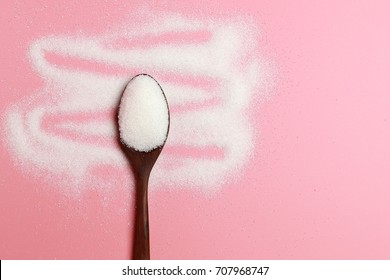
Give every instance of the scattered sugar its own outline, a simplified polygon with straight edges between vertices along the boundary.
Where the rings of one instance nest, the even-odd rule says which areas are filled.
[[[118,117],[119,128],[121,141],[127,146],[141,152],[147,152],[163,145],[167,136],[169,124],[169,116],[167,103],[163,92],[160,86],[155,79],[148,75],[142,74],[133,78],[126,87],[121,99]]]
[[[150,179],[151,190],[157,187],[188,188],[196,187],[206,191],[217,190],[229,180],[237,180],[239,174],[249,161],[253,150],[253,128],[248,115],[248,110],[254,96],[264,94],[263,87],[270,72],[257,47],[256,27],[245,18],[215,19],[189,19],[176,14],[149,12],[134,18],[122,27],[109,30],[100,36],[90,37],[54,35],[37,39],[30,44],[29,54],[33,69],[45,80],[45,85],[27,98],[10,105],[4,114],[5,138],[11,155],[23,172],[43,177],[69,194],[82,192],[84,188],[99,188],[106,190],[119,185],[128,186],[131,180],[128,164],[118,144],[117,118],[115,112],[128,79],[138,73],[149,73],[158,80],[165,92],[170,108],[180,106],[180,110],[170,110],[170,134]],[[141,147],[139,139],[134,139],[131,132],[124,137],[129,144],[145,150],[161,142],[164,129],[155,134],[161,136]],[[200,157],[189,154],[185,147],[197,150],[197,155],[213,147],[223,152],[217,158],[206,155]],[[203,41],[186,41],[185,32],[210,34]],[[154,36],[156,44],[143,48],[140,44],[128,46],[134,41],[150,43],[149,36]],[[112,116],[97,118],[100,112],[112,111]],[[46,54],[52,54],[63,59],[52,62]],[[202,81],[212,81],[212,87],[205,87]],[[97,66],[107,68],[111,71],[96,71]],[[103,145],[101,139],[109,140],[110,145]],[[126,46],[118,46],[118,42],[126,42]],[[180,44],[174,34],[179,32]],[[86,135],[93,140],[83,141]],[[211,99],[219,101],[207,105]],[[64,60],[70,63],[61,64]],[[160,119],[166,122],[166,117]]]

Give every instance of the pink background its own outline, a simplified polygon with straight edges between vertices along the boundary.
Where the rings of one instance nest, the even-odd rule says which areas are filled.
[[[219,193],[209,196],[190,190],[160,190],[150,194],[150,200],[152,259],[375,259],[390,258],[390,224],[388,220],[390,209],[390,147],[390,85],[389,81],[390,51],[388,3],[384,1],[308,1],[233,1],[229,4],[224,1],[183,1],[152,3],[157,10],[172,11],[188,15],[226,16],[235,15],[251,15],[262,29],[261,50],[275,65],[277,73],[271,99],[264,103],[259,103],[251,113],[262,135],[256,139],[253,159],[246,165],[242,180],[233,184],[224,186]],[[118,211],[128,203],[128,196],[122,188],[111,193],[114,202],[102,205],[99,191],[87,190],[78,200],[67,196],[36,178],[26,176],[13,165],[9,154],[0,141],[1,172],[0,177],[0,259],[120,259],[129,258],[130,235],[129,212]],[[0,111],[43,85],[42,79],[33,72],[26,56],[27,45],[37,37],[53,34],[97,34],[108,26],[123,20],[141,3],[125,1],[67,1],[55,3],[51,1],[2,1],[0,12],[0,25],[2,35],[0,77]]]

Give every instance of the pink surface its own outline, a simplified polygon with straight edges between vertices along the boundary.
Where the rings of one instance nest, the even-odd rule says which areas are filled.
[[[317,1],[236,1],[231,4],[215,1],[198,6],[197,1],[173,2],[161,1],[156,10],[172,11],[186,15],[211,17],[220,16],[250,15],[261,28],[263,35],[259,44],[277,69],[275,84],[268,102],[257,104],[251,112],[256,128],[262,133],[256,138],[254,154],[238,182],[224,185],[219,192],[209,195],[193,190],[161,189],[150,193],[150,202],[152,259],[373,259],[390,258],[390,226],[388,222],[390,187],[390,129],[390,84],[387,76],[390,63],[390,41],[387,35],[390,22],[387,11],[390,7],[386,1]],[[110,193],[108,202],[102,203],[106,194],[88,188],[79,198],[70,197],[38,178],[27,176],[13,164],[9,153],[1,142],[0,207],[0,259],[13,259],[121,259],[128,258],[131,239],[130,196],[125,188],[119,187]],[[0,6],[1,43],[0,111],[42,86],[43,80],[32,70],[26,54],[29,43],[36,38],[53,34],[97,34],[113,24],[122,22],[140,3],[105,3],[93,1],[55,3],[47,0],[28,5],[11,1]]]

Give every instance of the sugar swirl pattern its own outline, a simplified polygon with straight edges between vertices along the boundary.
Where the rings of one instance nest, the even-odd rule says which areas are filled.
[[[65,189],[81,192],[83,188],[91,186],[105,188],[118,184],[126,185],[131,178],[128,174],[127,163],[118,146],[116,120],[116,110],[122,91],[129,78],[138,73],[148,73],[157,79],[165,91],[171,110],[171,125],[169,137],[163,152],[154,169],[151,179],[151,189],[159,186],[174,187],[197,187],[206,191],[218,189],[227,180],[233,179],[247,162],[253,149],[253,130],[248,120],[247,109],[254,94],[260,94],[269,72],[257,50],[256,28],[243,19],[213,20],[188,19],[172,13],[156,16],[141,15],[125,27],[113,29],[99,36],[92,37],[68,36],[51,36],[40,38],[32,42],[29,48],[29,54],[33,68],[45,82],[44,87],[7,109],[4,122],[8,146],[13,157],[22,170],[56,182]]]

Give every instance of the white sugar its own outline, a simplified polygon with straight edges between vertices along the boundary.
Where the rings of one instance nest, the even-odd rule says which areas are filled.
[[[162,90],[160,86],[151,76],[142,74],[135,77],[130,81],[125,90],[121,99],[118,117],[119,128],[121,141],[127,146],[138,151],[147,152],[163,145],[166,139],[169,125],[169,116],[167,103]]]
[[[249,116],[249,107],[255,99],[255,95],[264,95],[264,82],[268,83],[269,71],[257,46],[256,27],[246,18],[231,18],[218,20],[211,18],[190,19],[176,14],[163,13],[148,10],[146,14],[125,23],[123,28],[112,29],[96,37],[54,35],[36,39],[30,44],[29,53],[33,70],[44,79],[44,86],[33,93],[28,91],[29,97],[9,106],[5,112],[3,129],[10,154],[23,172],[47,179],[51,185],[60,187],[67,193],[82,193],[83,188],[90,187],[108,190],[119,185],[128,186],[131,179],[127,161],[118,145],[117,116],[105,115],[109,111],[113,112],[117,107],[130,75],[149,72],[162,86],[170,107],[169,136],[150,180],[150,187],[199,188],[206,191],[218,190],[228,179],[237,180],[238,176],[253,154],[253,134],[255,130]],[[153,80],[146,79],[147,83],[130,83],[122,101],[128,115],[120,117],[120,135],[123,142],[136,149],[146,151],[164,143],[167,130],[167,107],[161,91]],[[134,40],[152,37],[159,36],[164,39],[144,47],[130,44]],[[209,34],[208,39],[193,41],[180,37],[180,33],[194,34],[194,32]],[[207,151],[210,147],[221,150],[221,156],[216,158],[210,157]],[[190,107],[195,104],[209,103],[210,99],[219,101],[211,106]],[[115,48],[115,42],[123,40],[131,45]],[[93,65],[86,69],[68,62],[81,61],[83,65]],[[101,72],[96,65],[105,69],[123,69],[109,73]],[[60,62],[51,61],[46,54],[63,58]],[[203,156],[196,156],[200,150]],[[167,35],[174,37],[171,42]],[[185,153],[177,153],[181,148]]]

